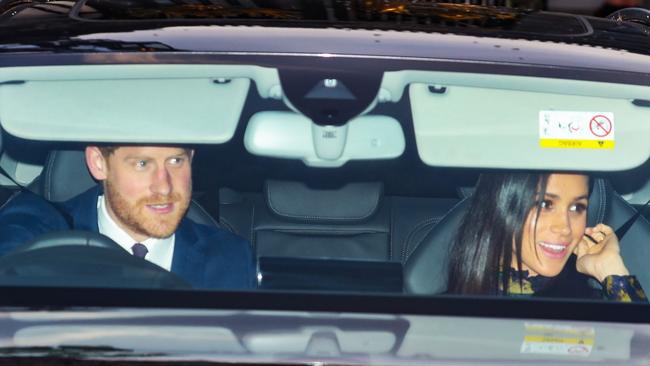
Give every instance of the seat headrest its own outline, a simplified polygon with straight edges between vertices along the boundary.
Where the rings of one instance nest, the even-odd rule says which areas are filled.
[[[601,178],[592,178],[593,181],[589,198],[589,203],[587,213],[587,226],[592,227],[599,223],[605,221],[607,210],[611,197],[614,193],[613,189],[607,181]]]
[[[45,198],[54,202],[60,202],[65,201],[93,187],[96,183],[90,174],[86,165],[84,152],[79,150],[56,150],[49,153],[42,172],[42,191]]]
[[[337,189],[327,190],[313,189],[300,182],[286,181],[276,181],[270,180],[265,183],[265,196],[267,205],[271,212],[285,219],[312,222],[335,222],[340,223],[365,221],[377,213],[383,191],[383,183],[373,182],[349,183]]]

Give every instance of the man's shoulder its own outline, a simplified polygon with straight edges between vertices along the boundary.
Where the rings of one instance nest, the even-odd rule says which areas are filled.
[[[32,240],[38,236],[52,231],[69,229],[69,223],[66,214],[44,198],[28,191],[23,191],[12,197],[0,210],[0,256],[11,251],[18,246]]]
[[[246,240],[229,231],[214,226],[210,226],[197,223],[185,217],[176,233],[176,244],[175,255],[179,254],[187,260],[191,257],[199,257],[204,262],[201,272],[201,280],[192,284],[199,287],[241,289],[251,288],[255,286],[255,269],[254,260],[250,243]]]
[[[102,192],[101,185],[97,185],[61,203],[61,205],[70,211],[74,211],[74,210],[91,204],[96,207],[97,198]]]
[[[98,197],[102,192],[101,185],[96,185],[88,190],[61,203],[61,207],[70,215],[70,219],[72,222],[72,228],[79,230],[98,231],[97,222],[97,201]]]
[[[202,224],[196,222],[186,217],[181,221],[181,228],[185,230],[190,230],[195,235],[197,240],[208,240],[225,245],[228,244],[233,244],[237,245],[244,244],[248,245],[248,241],[245,239],[227,230],[214,226]]]
[[[3,213],[9,211],[29,209],[32,207],[37,206],[37,207],[41,206],[45,207],[48,203],[45,199],[38,195],[26,190],[15,193],[9,198],[2,207],[1,210]]]
[[[206,256],[211,261],[217,261],[252,262],[253,253],[250,243],[245,239],[227,230],[213,226],[206,225],[197,223],[185,217],[176,233],[176,245],[189,246],[196,253],[201,253]]]
[[[28,191],[21,191],[13,196],[1,207],[0,218],[21,218],[31,216],[46,219],[50,218],[53,220],[47,220],[45,221],[62,222],[62,211],[54,204],[48,201],[44,198],[38,195]]]

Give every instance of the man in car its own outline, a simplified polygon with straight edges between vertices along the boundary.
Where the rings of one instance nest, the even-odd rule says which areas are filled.
[[[126,250],[178,275],[196,288],[252,288],[254,281],[254,267],[249,242],[227,231],[215,227],[198,224],[185,217],[190,203],[192,190],[191,167],[193,150],[179,147],[141,146],[88,146],[85,151],[86,163],[91,174],[100,184],[57,207],[34,194],[25,193],[17,196],[0,213],[0,254],[4,254],[18,245],[46,232],[69,229],[94,231],[108,236]]]

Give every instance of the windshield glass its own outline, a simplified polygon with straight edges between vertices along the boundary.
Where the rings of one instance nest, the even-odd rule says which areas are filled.
[[[150,1],[83,0],[1,4],[0,25],[0,358],[44,357],[62,360],[111,360],[368,365],[456,362],[623,363],[647,364],[650,239],[650,46],[641,8],[612,19],[472,4],[432,2]]]
[[[61,39],[24,33],[16,43],[3,43],[4,60],[0,72],[0,123],[2,127],[2,208],[0,212],[0,285],[9,287],[140,288],[209,291],[295,291],[402,296],[458,296],[540,298],[647,303],[645,289],[650,288],[649,210],[644,206],[650,198],[648,56],[642,52],[594,47],[580,44],[543,42],[522,36],[525,22],[559,15],[453,4],[372,7],[368,20],[407,20],[424,27],[426,18],[459,12],[485,20],[482,35],[325,28],[301,23],[300,37],[275,24],[260,26],[148,23],[116,26],[118,20],[165,18],[177,21],[197,12],[208,17],[230,18],[232,6],[211,5],[203,12],[198,2],[145,2],[138,8],[116,0],[49,4],[73,9],[68,17],[51,22],[81,22],[77,16],[116,21],[114,29],[96,22],[92,29]],[[288,19],[306,9],[289,6],[276,16],[267,12],[281,6],[244,7],[258,15]],[[491,39],[492,20],[514,36]],[[575,34],[599,31],[586,19],[565,15],[585,27]],[[265,35],[297,41],[280,46],[261,41]],[[630,37],[638,36],[639,26],[631,26]],[[18,11],[11,22],[29,16]]]
[[[236,62],[189,67],[189,58],[181,65],[102,65],[4,68],[0,115],[4,130],[4,166],[9,170],[5,190],[17,192],[2,209],[1,284],[10,286],[141,287],[216,290],[285,290],[432,295],[541,296],[600,300],[645,301],[643,284],[650,281],[645,265],[648,223],[642,213],[648,185],[647,110],[643,105],[649,88],[636,84],[550,77],[438,71],[431,66],[399,70],[368,61],[364,74],[333,71],[348,60],[336,60],[322,69],[261,66]]]

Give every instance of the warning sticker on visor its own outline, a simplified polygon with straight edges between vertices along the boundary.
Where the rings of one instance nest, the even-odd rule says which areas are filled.
[[[565,111],[539,111],[539,135],[540,147],[545,148],[567,148],[578,149],[582,148],[591,149],[613,149],[615,145],[615,129],[614,114],[610,112],[587,112]]]
[[[595,332],[594,328],[588,327],[577,327],[564,325],[535,323],[525,323],[525,333],[523,342],[521,346],[520,352],[527,354],[541,354],[563,356],[577,356],[588,357],[592,352],[595,341]]]

